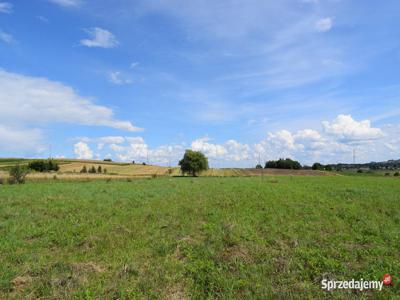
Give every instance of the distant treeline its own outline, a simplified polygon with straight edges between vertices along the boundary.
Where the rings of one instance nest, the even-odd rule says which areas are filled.
[[[301,169],[329,171],[355,170],[396,170],[400,169],[400,160],[391,160],[384,162],[373,162],[362,164],[345,164],[341,163],[335,164],[327,164],[325,165],[317,162],[310,166],[304,165],[303,167],[298,161],[288,158],[284,159],[282,158],[278,160],[271,160],[266,162],[265,168],[282,169]],[[255,168],[263,168],[259,163]]]
[[[265,168],[284,169],[293,169],[297,170],[302,168],[301,164],[297,161],[296,161],[289,158],[283,159],[282,157],[281,159],[274,161],[275,160],[268,161],[266,162],[265,167]]]
[[[373,162],[362,164],[340,164],[330,165],[336,169],[360,169],[381,170],[395,170],[400,169],[400,160],[387,160],[389,161],[379,162]]]

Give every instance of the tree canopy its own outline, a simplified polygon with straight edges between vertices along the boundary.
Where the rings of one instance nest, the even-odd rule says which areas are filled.
[[[186,150],[184,156],[179,162],[180,167],[183,174],[189,174],[193,176],[197,176],[199,172],[203,171],[208,169],[208,160],[206,156],[202,153],[198,151]]]
[[[266,163],[265,168],[285,169],[301,169],[301,164],[297,161],[296,161],[289,158],[284,159],[282,158],[276,161],[271,160]]]

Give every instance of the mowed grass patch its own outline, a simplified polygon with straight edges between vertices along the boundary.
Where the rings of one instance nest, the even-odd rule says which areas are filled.
[[[308,298],[333,298],[342,299],[367,297],[384,299],[400,297],[399,287],[388,287],[381,291],[337,291],[329,293],[320,290],[321,278],[379,280],[387,272],[397,277],[400,267],[400,207],[400,181],[393,178],[333,176],[329,177],[280,177],[210,178],[171,178],[118,181],[69,182],[55,181],[32,183],[18,186],[0,185],[0,298],[9,298],[100,299],[193,299],[217,298],[223,299]]]

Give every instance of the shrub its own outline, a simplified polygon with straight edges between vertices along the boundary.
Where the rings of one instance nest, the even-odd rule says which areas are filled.
[[[262,169],[262,165],[261,164],[257,164],[255,168],[258,169]]]
[[[390,176],[392,174],[388,173],[385,173],[385,176]]]
[[[2,178],[0,178],[0,185],[4,184],[4,179]]]
[[[40,172],[58,171],[59,170],[59,166],[57,162],[56,162],[51,159],[47,159],[49,160],[37,160],[29,163],[28,165],[29,169],[34,170]]]
[[[102,167],[99,165],[97,169],[97,173],[100,173],[101,175],[102,171]]]
[[[88,172],[94,174],[92,173],[96,173],[96,169],[93,165],[89,170]]]
[[[105,174],[107,173],[107,169],[105,167],[103,170],[104,175]]]
[[[132,164],[135,164],[135,161],[133,159]]]
[[[363,173],[363,170],[359,169],[358,171],[357,169],[357,173]]]
[[[88,172],[86,166],[83,166],[83,167],[80,172],[81,173],[87,173]]]
[[[145,161],[144,163],[143,161],[142,165],[146,165]]]
[[[112,159],[108,158],[106,158],[102,161],[108,162],[112,162]]]
[[[324,170],[324,166],[322,164],[318,163],[314,163],[312,166],[312,170]]]
[[[395,177],[399,177],[400,175],[399,171],[398,173],[397,171],[394,175]]]
[[[12,184],[21,184],[25,183],[25,178],[29,171],[27,167],[17,164],[10,169],[9,174],[9,183]]]

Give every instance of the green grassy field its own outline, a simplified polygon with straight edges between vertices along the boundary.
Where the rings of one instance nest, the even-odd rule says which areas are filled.
[[[363,298],[394,299],[400,297],[400,286],[386,287],[381,291],[336,291],[328,293],[320,289],[321,278],[379,280],[386,272],[398,279],[400,265],[400,180],[394,178],[357,176],[301,177],[275,177],[213,178],[170,178],[115,181],[63,182],[58,180],[28,183],[24,185],[0,185],[0,298],[87,299],[200,299],[332,298],[336,299]]]

